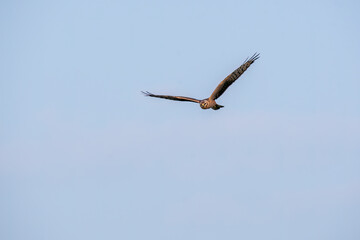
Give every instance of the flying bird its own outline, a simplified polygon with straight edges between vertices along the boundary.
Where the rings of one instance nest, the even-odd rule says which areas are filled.
[[[185,101],[199,103],[201,108],[203,109],[207,109],[212,108],[213,110],[217,110],[223,107],[225,107],[224,106],[217,104],[215,100],[221,96],[227,89],[230,85],[236,81],[250,66],[253,63],[260,57],[258,53],[255,53],[251,58],[247,58],[242,65],[235,70],[222,81],[219,84],[213,92],[210,97],[202,100],[197,99],[188,97],[181,96],[159,95],[153,94],[149,92],[145,91],[146,92],[142,92],[145,96],[161,98],[178,101]]]

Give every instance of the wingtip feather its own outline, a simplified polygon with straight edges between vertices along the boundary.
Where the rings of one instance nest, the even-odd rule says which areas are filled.
[[[141,93],[142,93],[146,96],[151,96],[152,94],[150,92],[146,91],[141,91]]]
[[[260,58],[260,53],[255,52],[255,54],[249,59],[253,62],[258,59]]]
[[[246,58],[243,64],[247,63],[245,62],[249,62],[253,63],[255,61],[260,58],[260,53],[255,52],[250,58],[248,57]]]

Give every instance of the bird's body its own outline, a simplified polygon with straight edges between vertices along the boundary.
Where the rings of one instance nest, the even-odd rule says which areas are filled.
[[[200,107],[203,109],[207,109],[211,108],[215,110],[217,110],[223,107],[223,106],[217,104],[215,100],[208,98],[207,99],[201,100],[200,103]]]
[[[237,80],[247,69],[253,62],[259,58],[259,54],[255,53],[250,59],[246,59],[243,64],[229,75],[221,82],[219,84],[213,92],[210,97],[202,100],[200,100],[193,98],[180,96],[160,95],[156,95],[149,92],[142,92],[147,96],[161,98],[172,100],[181,101],[187,101],[199,103],[201,108],[203,109],[207,109],[212,108],[213,110],[217,110],[223,107],[225,107],[224,106],[217,104],[215,100],[221,96],[231,84]]]

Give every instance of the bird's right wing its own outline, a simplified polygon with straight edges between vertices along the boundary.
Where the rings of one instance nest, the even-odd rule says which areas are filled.
[[[143,92],[142,90],[142,92],[145,96],[161,98],[172,100],[179,101],[186,101],[199,103],[200,101],[200,100],[188,97],[180,96],[161,95],[156,95],[146,91],[147,92]]]
[[[235,70],[229,75],[221,82],[220,83],[213,92],[210,98],[214,100],[220,97],[232,83],[236,81],[250,66],[255,61],[259,58],[259,54],[255,53],[250,59],[246,59],[244,63],[239,67]]]

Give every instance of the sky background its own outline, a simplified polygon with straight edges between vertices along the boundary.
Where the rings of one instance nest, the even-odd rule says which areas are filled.
[[[26,1],[2,0],[0,7],[0,240],[139,239],[173,240],[214,239],[359,240],[360,235],[360,2],[355,0],[269,1],[204,1],[184,0],[180,1],[38,0]],[[183,95],[201,99],[210,96],[217,84],[255,52],[262,55],[218,101],[224,108],[218,111],[202,110],[197,104],[144,97],[139,91],[144,90],[159,94]]]

